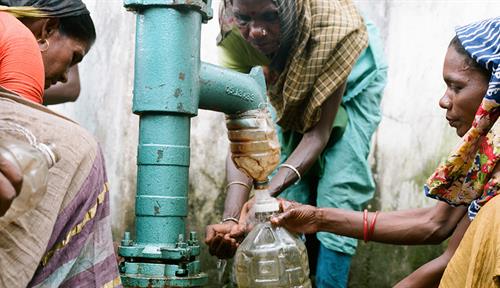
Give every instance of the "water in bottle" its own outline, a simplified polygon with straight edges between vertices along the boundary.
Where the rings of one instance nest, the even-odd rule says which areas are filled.
[[[309,278],[309,273],[308,258],[306,248],[304,244],[300,238],[281,227],[273,227],[269,221],[270,217],[279,210],[279,205],[276,199],[269,196],[267,190],[256,190],[256,202],[254,206],[257,222],[252,230],[238,248],[235,257],[235,267],[236,281],[239,288],[255,288],[266,287],[289,288],[307,288],[312,287]]]

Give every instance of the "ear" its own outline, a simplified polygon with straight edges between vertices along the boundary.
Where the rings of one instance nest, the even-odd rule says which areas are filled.
[[[41,24],[41,29],[39,37],[36,38],[43,40],[44,40],[52,36],[59,28],[60,23],[58,18],[46,18],[42,20],[44,20]]]

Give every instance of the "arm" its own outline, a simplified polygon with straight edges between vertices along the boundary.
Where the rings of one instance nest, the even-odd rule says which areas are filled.
[[[285,162],[291,165],[297,169],[302,175],[312,166],[326,146],[330,137],[332,125],[339,107],[345,88],[345,82],[323,104],[321,108],[322,113],[318,123],[304,134],[298,145]],[[291,169],[285,168],[279,170],[270,182],[269,189],[271,195],[276,196],[289,186],[298,181],[298,177]]]
[[[451,237],[447,248],[443,254],[437,258],[425,264],[401,281],[395,285],[395,288],[417,288],[438,287],[442,276],[447,265],[457,248],[470,223],[470,221],[466,215],[464,215]]]
[[[433,244],[440,243],[451,235],[457,224],[466,212],[466,207],[452,207],[440,201],[435,207],[389,212],[383,212],[379,214],[371,240],[384,243],[409,245],[424,244]],[[363,239],[363,213],[334,208],[318,208],[307,205],[294,205],[278,216],[272,219],[273,224],[283,226],[293,232],[312,233],[319,231],[325,231],[359,239]],[[368,222],[370,223],[376,213],[368,213]]]
[[[10,162],[5,159],[0,155],[0,217],[3,216],[10,206],[13,200],[19,193],[22,185],[22,181],[23,177],[20,170],[14,165]]]
[[[205,242],[209,247],[210,254],[222,258],[229,258],[233,256],[235,252],[241,237],[243,237],[243,231],[234,235],[230,236],[230,232],[238,226],[236,222],[229,220],[219,224],[207,225]],[[248,197],[250,190],[245,186],[237,184],[227,186],[225,203],[223,215],[223,219],[229,218],[227,217],[238,219],[243,206],[248,199]],[[236,168],[231,158],[231,154],[229,152],[226,162],[226,167],[228,183],[235,181],[246,183],[248,187],[252,187],[252,180],[247,176]]]
[[[287,163],[292,165],[302,172],[307,171],[313,164],[326,145],[329,139],[333,122],[344,92],[345,84],[343,84],[332,96],[323,103],[322,108],[323,112],[319,121],[312,129],[305,133],[301,141],[288,160]],[[243,237],[244,230],[244,225],[238,226],[236,222],[230,221],[219,224],[209,225],[206,230],[206,235],[205,242],[209,247],[209,252],[221,258],[227,258],[233,256],[238,244],[237,239]],[[223,218],[230,217],[239,218],[243,206],[248,198],[249,190],[242,185],[230,185],[227,190]],[[271,181],[269,187],[270,193],[275,195],[296,181],[297,177],[294,172],[287,169],[281,169]],[[235,181],[247,183],[250,188],[253,180],[237,169],[229,155],[226,164],[228,183]]]
[[[79,96],[81,87],[80,83],[78,66],[74,65],[69,69],[68,76],[68,81],[64,83],[60,82],[56,84],[45,90],[44,95],[43,101],[44,105],[48,105],[59,104],[67,102],[73,102],[77,100]]]

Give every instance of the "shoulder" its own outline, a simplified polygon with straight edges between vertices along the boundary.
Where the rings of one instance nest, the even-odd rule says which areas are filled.
[[[55,144],[58,150],[77,163],[85,159],[93,159],[99,152],[98,144],[93,135],[76,123],[55,113],[49,109],[41,105],[35,104],[28,100],[17,97],[15,98],[5,98],[0,95],[0,111],[3,111],[0,116],[0,120],[5,119],[12,121],[28,130],[37,138],[39,142]]]
[[[18,39],[22,38],[25,39],[29,39],[30,43],[36,44],[36,39],[28,28],[20,21],[12,15],[6,12],[0,12],[0,44],[4,44],[8,41],[12,39]]]

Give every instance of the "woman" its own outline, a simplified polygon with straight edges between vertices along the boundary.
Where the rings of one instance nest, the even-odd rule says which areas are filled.
[[[68,72],[70,67],[80,62],[90,49],[94,42],[96,37],[94,25],[87,9],[81,1],[28,1],[0,0],[0,26],[4,26],[0,33],[0,52],[1,56],[0,67],[0,86],[38,103],[42,103],[43,90],[58,82],[66,82],[68,78]]]
[[[10,1],[0,0],[3,5],[21,5],[26,7],[0,6],[2,10],[22,17],[21,21],[31,30],[18,29],[20,37],[7,38],[26,51],[39,56],[39,62],[30,62],[33,69],[19,69],[18,63],[24,61],[16,53],[7,67],[11,77],[0,85],[0,127],[9,129],[0,133],[0,142],[3,137],[15,137],[25,141],[24,135],[29,134],[32,140],[53,144],[60,159],[49,171],[47,192],[35,208],[10,222],[0,216],[0,269],[0,287],[121,287],[112,239],[108,189],[103,155],[98,144],[90,134],[76,124],[40,105],[43,88],[60,81],[65,81],[69,67],[79,62],[89,50],[95,38],[94,26],[85,5],[79,0],[53,0]],[[0,170],[5,177],[16,185],[16,179],[4,165]],[[0,16],[14,25],[23,24],[3,11]],[[36,93],[31,93],[30,87],[35,87]],[[27,30],[31,38],[25,35]]]
[[[68,73],[71,81],[71,92],[76,94],[76,87],[79,91],[78,69],[75,64],[81,61],[95,41],[96,35],[93,22],[84,4],[80,1],[24,1],[0,0],[0,87],[39,104],[43,103],[44,90],[59,81],[65,83],[68,79]],[[6,172],[0,177],[2,185],[0,191],[2,201],[1,205],[9,205],[12,199],[13,185],[8,185],[9,179],[16,183],[14,178],[12,168],[5,168]],[[54,92],[58,94],[69,92],[67,88],[63,91],[54,91],[47,90],[50,101],[45,103],[61,103],[61,97],[54,98]]]
[[[370,148],[370,139],[380,120],[380,101],[385,83],[387,68],[383,60],[382,52],[374,26],[365,23],[350,0],[314,0],[310,1],[260,0],[232,0],[223,2],[221,47],[224,54],[223,62],[226,66],[246,73],[252,66],[266,65],[269,100],[276,111],[276,118],[282,151],[282,163],[270,182],[269,189],[272,195],[278,195],[304,203],[312,203],[320,207],[340,207],[359,211],[374,194],[374,185],[367,159]],[[206,243],[210,246],[210,252],[219,257],[230,257],[236,248],[230,238],[224,237],[236,223],[242,206],[248,198],[251,180],[240,172],[228,161],[228,182],[226,202],[222,224],[211,225],[207,229]],[[318,260],[317,283],[325,287],[329,284],[345,288],[351,257],[356,247],[356,240],[327,233],[316,235],[321,243]],[[333,263],[340,268],[333,271],[322,271],[323,267],[329,267]]]
[[[0,217],[3,216],[10,206],[12,201],[17,195],[20,191],[23,177],[21,172],[16,165],[14,165],[7,159],[0,155]]]
[[[426,195],[443,201],[433,208],[383,213],[377,214],[358,213],[329,208],[323,209],[305,205],[294,205],[285,209],[284,213],[272,219],[273,223],[296,232],[312,233],[316,231],[328,231],[356,238],[396,244],[420,244],[440,242],[455,229],[447,251],[440,257],[428,263],[401,282],[398,287],[435,287],[441,282],[440,287],[500,287],[500,202],[498,184],[500,173],[500,167],[497,162],[500,155],[500,126],[496,123],[499,114],[500,92],[500,17],[457,28],[457,35],[452,41],[446,55],[443,71],[443,76],[448,88],[439,102],[440,106],[447,110],[446,118],[462,139],[460,145],[429,179],[425,187]],[[463,206],[454,208],[445,203]]]

